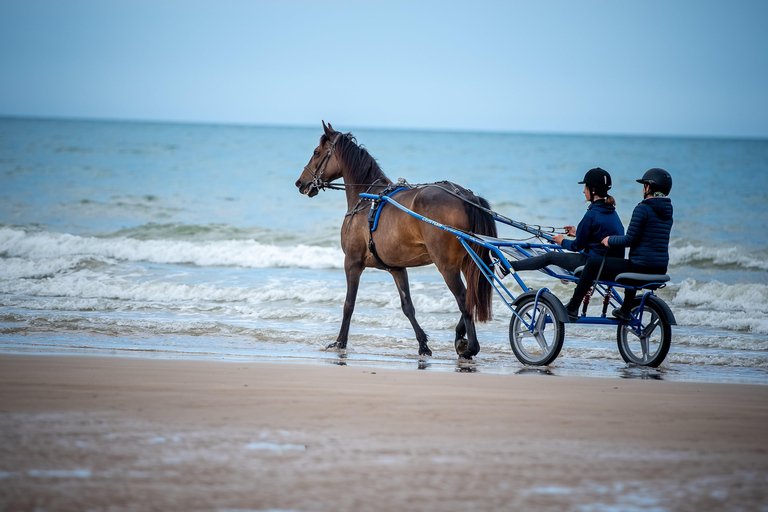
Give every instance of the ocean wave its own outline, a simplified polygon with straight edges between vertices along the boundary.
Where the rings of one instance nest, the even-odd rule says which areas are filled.
[[[114,345],[131,345],[130,337],[144,338],[157,341],[161,347],[173,347],[179,344],[177,336],[206,337],[205,343],[219,348],[234,344],[238,346],[247,347],[257,343],[279,344],[286,341],[301,342],[306,340],[306,333],[299,331],[276,330],[257,325],[241,325],[218,321],[172,319],[166,318],[85,317],[78,315],[61,315],[39,314],[27,315],[9,314],[0,316],[0,321],[7,324],[0,327],[0,334],[12,334],[20,332],[26,335],[35,332],[49,333],[53,332],[82,334],[107,336],[114,341]],[[181,346],[195,347],[199,344],[190,344],[181,340]],[[79,348],[67,341],[67,347]],[[79,344],[85,339],[77,338]]]
[[[29,260],[37,260],[76,257],[109,258],[121,261],[130,261],[166,264],[193,264],[199,266],[223,266],[249,268],[287,268],[342,269],[344,257],[340,248],[307,245],[281,246],[261,243],[253,240],[225,240],[203,241],[167,240],[143,240],[126,237],[94,237],[36,231],[31,232],[2,226],[0,230],[0,254],[7,258],[21,258]],[[61,268],[69,268],[71,264],[65,261],[60,261]],[[15,265],[20,267],[19,262],[13,262],[5,266]],[[0,278],[6,278],[4,274],[0,274]]]
[[[698,246],[689,243],[681,246],[670,246],[670,265],[688,265],[729,267],[750,270],[768,270],[768,255],[763,251],[751,252],[742,247],[730,246],[724,247],[710,246]]]
[[[753,311],[768,313],[768,285],[757,283],[724,284],[718,281],[704,282],[689,278],[674,286],[676,290],[672,301],[673,305],[689,307],[706,307],[719,310],[738,311]]]
[[[342,305],[344,298],[344,291],[330,289],[320,283],[309,282],[287,287],[277,283],[257,288],[235,287],[227,287],[208,284],[191,284],[157,281],[135,282],[122,279],[108,279],[95,273],[87,272],[81,272],[72,274],[37,280],[0,280],[0,293],[15,295],[35,297],[71,298],[89,300],[84,305],[88,308],[93,307],[92,299],[109,299],[144,305],[154,303],[168,305],[172,303],[203,305],[206,309],[205,303],[228,303],[249,304],[285,301],[308,303],[321,303],[336,302]],[[7,305],[16,299],[9,297],[1,297],[2,302]],[[44,308],[50,305],[40,301]],[[78,304],[66,304],[74,306]]]
[[[110,238],[128,238],[140,240],[166,240],[200,242],[235,240],[251,240],[270,245],[279,245],[283,246],[301,244],[316,246],[336,247],[339,243],[339,229],[337,225],[328,225],[316,226],[311,233],[279,230],[259,226],[245,227],[239,227],[221,223],[216,223],[203,225],[179,223],[158,223],[154,222],[119,230],[106,236]]]
[[[768,315],[758,313],[710,310],[692,310],[688,309],[680,310],[676,309],[674,312],[678,325],[685,326],[711,327],[719,329],[748,332],[758,334],[768,334]]]
[[[751,336],[718,336],[695,334],[697,335],[682,334],[675,332],[672,341],[674,346],[702,348],[738,351],[756,351],[761,352],[768,351],[768,339]]]
[[[670,353],[667,357],[663,365],[665,367],[671,364],[682,364],[698,366],[708,365],[713,366],[741,367],[752,368],[768,368],[768,357],[756,356],[751,355],[747,356],[738,355],[706,354]]]
[[[40,279],[54,276],[58,273],[80,269],[109,262],[104,258],[96,258],[86,255],[70,255],[50,258],[31,259],[16,257],[4,258],[0,258],[0,279]]]

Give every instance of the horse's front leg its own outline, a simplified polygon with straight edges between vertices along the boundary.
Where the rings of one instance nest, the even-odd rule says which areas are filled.
[[[343,309],[343,318],[339,334],[336,341],[327,345],[327,349],[333,348],[342,349],[346,349],[351,319],[355,305],[357,292],[358,292],[360,277],[364,268],[362,264],[351,262],[345,258],[345,272],[347,284],[347,289],[345,301]]]
[[[419,355],[424,356],[432,356],[432,352],[429,348],[427,343],[428,337],[418,323],[415,317],[415,309],[412,302],[409,289],[409,284],[407,270],[403,269],[397,270],[393,269],[390,272],[394,279],[398,290],[401,302],[401,307],[403,312],[409,320],[414,330],[419,346]]]

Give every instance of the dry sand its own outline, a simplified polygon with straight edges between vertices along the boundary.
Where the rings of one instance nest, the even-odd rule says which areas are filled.
[[[273,510],[322,511],[489,510],[617,511],[626,510],[768,510],[768,386],[542,376],[451,373],[332,366],[87,357],[1,355],[0,360],[0,510]]]

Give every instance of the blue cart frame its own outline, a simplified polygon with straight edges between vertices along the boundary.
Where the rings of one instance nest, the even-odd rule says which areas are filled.
[[[571,323],[562,302],[546,288],[535,290],[528,287],[520,276],[512,269],[508,258],[521,259],[551,251],[563,251],[562,247],[553,243],[551,235],[496,214],[494,220],[542,238],[552,243],[531,243],[472,234],[438,222],[417,213],[400,204],[389,196],[363,193],[361,197],[377,201],[383,201],[420,220],[455,235],[512,313],[510,325],[510,344],[518,360],[525,364],[540,366],[552,363],[561,352],[564,336],[564,324]],[[656,276],[637,274],[620,274],[612,281],[598,281],[587,295],[576,324],[616,326],[619,352],[627,363],[655,367],[663,362],[671,343],[671,325],[677,325],[674,316],[667,304],[654,294],[654,290],[664,287],[670,276]],[[632,319],[628,324],[607,316],[608,306],[620,307],[623,301],[616,289],[645,290],[632,307]],[[579,268],[574,274],[552,266],[540,270],[548,276],[567,282],[578,282]],[[601,316],[587,316],[587,305],[596,291],[604,299]],[[516,297],[504,284],[501,279],[511,274],[523,293]],[[490,265],[485,263],[470,244],[474,244],[489,249],[491,257]],[[536,340],[533,345],[525,343],[528,336]]]

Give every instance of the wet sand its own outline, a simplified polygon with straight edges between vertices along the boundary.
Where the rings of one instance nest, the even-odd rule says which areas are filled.
[[[0,510],[279,510],[316,511],[463,510],[765,510],[768,505],[768,386],[524,375],[473,374],[315,365],[217,362],[93,357],[0,355]]]

